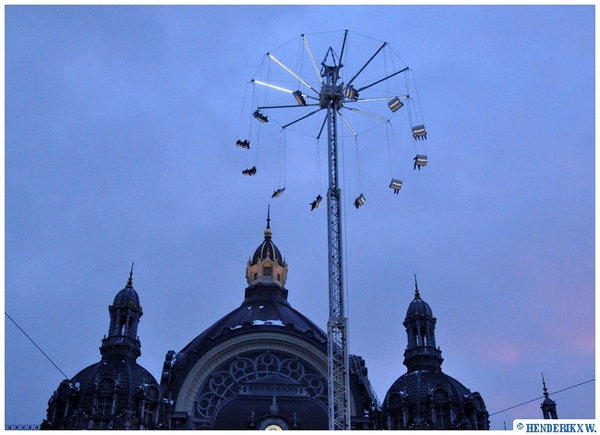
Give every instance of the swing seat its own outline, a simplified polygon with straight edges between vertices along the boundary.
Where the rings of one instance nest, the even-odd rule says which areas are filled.
[[[365,204],[366,200],[366,199],[362,193],[356,199],[354,203],[354,204],[357,209],[361,206]]]
[[[256,110],[253,114],[254,118],[263,123],[269,122],[267,116],[263,114],[258,110]]]
[[[427,157],[428,156],[424,155],[417,154],[413,160],[415,161],[414,165],[414,169],[417,169],[418,167],[419,171],[421,167],[427,165]]]
[[[357,101],[358,97],[358,93],[355,88],[351,85],[347,86],[346,86],[344,90],[344,94],[346,98],[353,101]]]
[[[395,194],[398,194],[399,191],[402,187],[402,181],[397,179],[392,178],[391,182],[389,186],[392,190],[393,189]]]
[[[253,168],[243,170],[242,173],[243,175],[248,176],[253,176],[256,174],[257,170],[255,166],[251,167]]]
[[[399,97],[396,97],[394,98],[388,102],[388,106],[392,112],[395,112],[404,106],[404,104],[400,101]]]
[[[314,201],[310,203],[311,207],[311,211],[319,207],[322,200],[322,196],[320,195],[318,195]]]
[[[415,126],[412,128],[413,138],[416,140],[422,140],[427,139],[427,133],[425,128],[424,125],[417,125],[419,126]]]
[[[272,198],[275,198],[281,196],[281,194],[285,191],[285,187],[283,188],[282,188],[275,190],[273,194],[272,193]]]
[[[308,105],[307,104],[305,99],[301,91],[299,90],[293,92],[293,96],[294,96],[299,105],[304,106]]]
[[[245,149],[249,149],[250,147],[249,141],[247,140],[237,140],[236,144],[237,146]]]

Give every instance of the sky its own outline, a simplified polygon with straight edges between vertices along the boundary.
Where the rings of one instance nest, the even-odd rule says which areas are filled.
[[[142,346],[141,364],[159,379],[166,352],[180,349],[244,300],[246,262],[263,239],[268,207],[273,238],[288,263],[288,301],[326,331],[328,312],[327,215],[325,206],[310,212],[310,201],[327,192],[327,140],[317,138],[316,115],[286,130],[281,124],[294,118],[288,108],[269,111],[271,122],[260,124],[251,118],[255,81],[269,61],[273,80],[285,71],[266,57],[269,52],[297,72],[311,64],[300,35],[305,35],[314,58],[320,63],[329,47],[339,54],[344,30],[348,30],[346,75],[357,71],[383,42],[410,72],[411,104],[394,113],[390,124],[369,116],[355,123],[356,137],[341,122],[340,143],[344,269],[350,353],[363,356],[379,401],[406,369],[402,362],[407,339],[402,322],[414,294],[414,275],[437,320],[436,337],[444,359],[442,370],[484,397],[493,430],[511,426],[515,418],[541,418],[542,372],[561,418],[595,418],[595,379],[594,142],[594,6],[385,6],[5,6],[5,311],[48,356],[49,359],[5,316],[5,419],[7,424],[39,424],[45,417],[47,402],[61,380],[100,360],[99,345],[109,326],[108,305],[125,285],[134,262],[133,282],[144,309],[138,330]],[[413,141],[409,127],[419,121],[427,127],[427,140]],[[427,154],[427,166],[413,170],[414,154]],[[388,188],[390,177],[404,181],[398,196]],[[252,137],[249,151],[235,146],[237,140]],[[363,76],[390,66],[373,62]],[[352,202],[362,192],[367,202],[357,210]],[[241,170],[256,165],[255,177],[244,177]],[[271,198],[273,190],[286,187],[281,197]],[[385,104],[381,116],[392,117]]]

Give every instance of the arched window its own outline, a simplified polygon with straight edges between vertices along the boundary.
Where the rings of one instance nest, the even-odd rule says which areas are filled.
[[[265,266],[263,270],[263,276],[266,276],[271,277],[272,273],[272,267],[270,266]]]
[[[439,388],[434,391],[433,397],[433,401],[435,414],[435,418],[436,428],[441,429],[449,429],[451,426],[449,397],[447,391],[441,388]]]
[[[114,413],[114,395],[115,383],[113,379],[109,378],[104,378],[99,381],[92,411],[93,415],[99,416],[101,419],[108,418]]]
[[[144,400],[141,411],[140,416],[141,414],[141,424],[146,428],[153,428],[155,421],[156,404]]]
[[[392,430],[396,430],[404,428],[404,419],[402,407],[402,399],[399,393],[395,392],[390,395],[388,402],[389,409],[388,422],[388,429]]]

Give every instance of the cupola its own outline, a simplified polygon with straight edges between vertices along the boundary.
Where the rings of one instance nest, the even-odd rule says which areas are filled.
[[[138,295],[133,286],[133,264],[132,266],[129,278],[125,287],[117,293],[111,306],[109,306],[110,322],[108,334],[103,338],[100,350],[102,356],[115,355],[126,356],[135,360],[141,355],[141,347],[137,332],[139,321],[143,314]]]
[[[246,271],[246,277],[248,285],[251,286],[262,284],[279,286],[283,288],[285,285],[288,270],[287,265],[280,251],[272,240],[272,231],[270,227],[270,209],[267,218],[267,225],[264,231],[264,240],[256,249],[253,256],[248,261]]]
[[[421,299],[416,276],[415,274],[415,292],[414,299],[409,305],[403,325],[405,326],[408,340],[408,344],[404,354],[404,363],[410,371],[428,367],[434,370],[439,370],[443,360],[441,356],[441,350],[436,346],[435,333],[435,327],[437,320],[433,315],[432,311],[428,303]]]

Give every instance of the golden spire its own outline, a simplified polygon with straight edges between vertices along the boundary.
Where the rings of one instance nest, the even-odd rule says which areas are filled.
[[[272,232],[270,226],[270,204],[268,207],[267,224],[267,226],[264,232],[264,234],[265,238],[269,238],[272,236]]]

